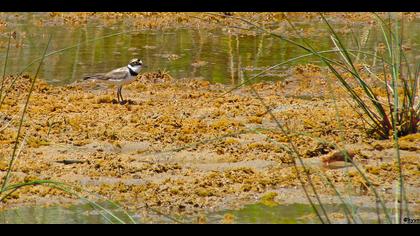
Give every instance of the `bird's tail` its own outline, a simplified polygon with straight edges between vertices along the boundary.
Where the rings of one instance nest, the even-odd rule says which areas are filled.
[[[93,75],[87,75],[89,76],[85,76],[80,79],[80,78],[74,81],[72,84],[72,85],[87,84],[83,81],[93,81],[91,82],[95,81],[96,76],[95,75],[91,76]]]
[[[83,79],[84,81],[93,79],[96,77],[92,76],[87,76],[83,77]]]

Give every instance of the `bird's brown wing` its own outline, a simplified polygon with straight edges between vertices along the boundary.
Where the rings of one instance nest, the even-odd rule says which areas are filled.
[[[84,80],[94,80],[107,81],[120,80],[124,78],[127,74],[126,68],[124,67],[123,67],[111,71],[107,73],[101,73],[88,76],[86,76],[85,75]]]
[[[124,79],[127,75],[127,69],[126,67],[122,67],[111,71],[105,74],[103,77],[104,80],[110,80],[108,81],[116,80],[120,80]]]

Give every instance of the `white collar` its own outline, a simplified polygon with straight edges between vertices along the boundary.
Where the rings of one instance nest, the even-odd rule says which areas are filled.
[[[132,67],[134,66],[128,65],[128,68],[132,70],[134,72],[138,74],[140,72],[141,68],[141,66],[140,65],[136,66]]]

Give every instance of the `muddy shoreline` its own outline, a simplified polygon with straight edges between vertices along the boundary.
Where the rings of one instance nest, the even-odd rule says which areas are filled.
[[[11,182],[25,182],[37,179],[48,179],[67,183],[95,193],[118,202],[127,209],[140,211],[147,205],[167,214],[191,214],[239,207],[245,204],[257,202],[266,194],[274,191],[279,193],[275,200],[284,203],[307,203],[287,149],[287,138],[278,128],[275,122],[249,86],[224,94],[231,87],[200,80],[173,79],[170,75],[158,72],[143,74],[124,90],[125,96],[131,100],[130,104],[123,105],[113,104],[113,89],[99,89],[92,84],[78,83],[62,87],[55,87],[39,81],[36,85],[24,125],[25,147],[14,165]],[[397,179],[392,140],[380,140],[369,138],[363,130],[364,125],[347,103],[329,98],[327,88],[321,80],[301,80],[303,78],[320,76],[321,71],[313,66],[300,66],[288,82],[266,82],[253,85],[275,116],[287,130],[311,174],[311,178],[323,198],[333,202],[334,192],[321,176],[328,176],[339,189],[350,195],[360,198],[360,202],[374,201],[373,195],[366,183],[353,167],[344,168],[343,162],[333,162],[328,168],[321,161],[338,151],[332,143],[355,150],[355,162],[360,165],[386,202],[392,203]],[[0,176],[4,177],[16,133],[17,121],[28,89],[30,76],[23,76],[18,79],[13,91],[1,109],[2,122],[0,137],[2,148],[0,152]],[[418,133],[401,138],[400,144],[407,194],[412,211],[419,212],[420,137]],[[3,209],[25,205],[79,202],[77,198],[46,186],[20,188],[0,204]],[[341,130],[335,116],[335,101],[344,126]],[[344,92],[334,83],[335,96],[346,97]]]
[[[104,26],[114,26],[122,22],[132,30],[161,30],[187,28],[200,28],[209,30],[223,28],[230,33],[249,34],[256,34],[255,30],[244,30],[251,29],[249,24],[245,23],[245,20],[265,27],[274,31],[281,31],[285,34],[284,29],[288,28],[286,18],[297,24],[305,24],[316,21],[322,22],[319,12],[219,12],[215,13],[197,12],[137,12],[133,13],[125,12],[51,12],[48,13],[40,13],[29,16],[24,14],[0,13],[0,32],[5,30],[10,22],[22,20],[33,21],[38,27],[49,26],[85,26],[91,23],[98,24]],[[377,24],[375,15],[371,13],[361,12],[326,12],[324,14],[327,19],[333,23],[348,25],[372,25]],[[413,12],[408,12],[397,15],[408,21],[412,21],[419,17],[419,13]],[[376,13],[380,16],[384,18],[388,17],[388,13]],[[312,32],[301,32],[310,34]],[[349,29],[341,29],[345,31]]]

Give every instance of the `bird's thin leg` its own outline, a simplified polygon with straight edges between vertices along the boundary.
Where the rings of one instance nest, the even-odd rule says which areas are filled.
[[[120,87],[118,87],[117,90],[117,100],[119,104],[120,102]]]
[[[124,101],[122,94],[122,86],[120,86],[120,96],[123,103]]]

